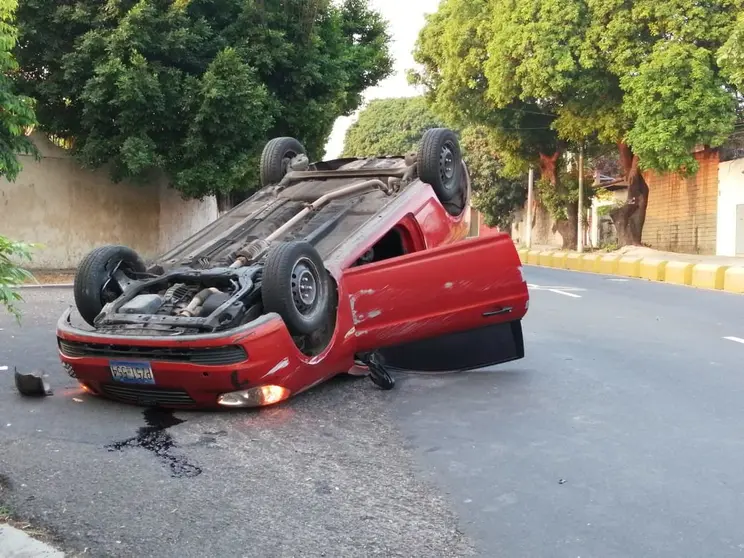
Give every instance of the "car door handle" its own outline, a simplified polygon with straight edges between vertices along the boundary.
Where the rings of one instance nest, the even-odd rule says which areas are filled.
[[[494,311],[486,312],[481,315],[484,317],[491,317],[505,314],[510,313],[513,311],[513,307],[505,307]]]

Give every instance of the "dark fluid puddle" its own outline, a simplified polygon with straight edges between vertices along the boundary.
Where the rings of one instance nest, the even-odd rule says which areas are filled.
[[[174,416],[172,410],[149,408],[143,412],[147,426],[139,428],[137,436],[118,442],[113,443],[106,446],[107,451],[122,451],[128,448],[142,448],[152,453],[166,466],[170,469],[171,476],[175,478],[190,478],[195,477],[202,473],[202,469],[192,464],[183,456],[174,455],[170,452],[176,445],[171,435],[166,430],[184,422]]]

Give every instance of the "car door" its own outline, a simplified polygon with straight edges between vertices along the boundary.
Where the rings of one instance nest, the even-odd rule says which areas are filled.
[[[426,371],[461,370],[488,366],[522,358],[524,354],[521,320],[526,314],[529,296],[516,249],[507,234],[470,239],[347,270],[341,279],[351,308],[357,353],[379,349],[388,365],[396,368]]]

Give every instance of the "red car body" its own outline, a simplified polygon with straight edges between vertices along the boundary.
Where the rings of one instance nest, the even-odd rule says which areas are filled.
[[[470,369],[516,360],[524,356],[521,322],[528,309],[528,291],[516,249],[506,233],[470,239],[469,181],[466,169],[468,207],[459,216],[450,215],[429,185],[417,179],[326,256],[325,263],[337,286],[338,300],[335,329],[331,340],[320,354],[309,356],[299,350],[282,319],[277,314],[266,314],[244,326],[224,332],[169,336],[144,334],[115,335],[73,325],[70,309],[59,320],[57,330],[60,357],[67,369],[88,392],[130,403],[178,408],[216,408],[236,403],[224,395],[254,389],[257,399],[254,406],[272,404],[298,394],[355,367],[355,356],[366,351],[380,351],[393,367],[420,370]],[[148,361],[154,377],[154,385],[125,384],[112,381],[111,360]],[[354,268],[354,262],[392,230],[399,234],[405,254]]]

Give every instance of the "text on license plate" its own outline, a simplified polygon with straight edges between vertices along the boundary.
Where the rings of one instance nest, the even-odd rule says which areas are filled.
[[[133,362],[111,361],[110,368],[113,380],[121,383],[140,384],[155,384],[155,379],[150,364],[145,362]]]

